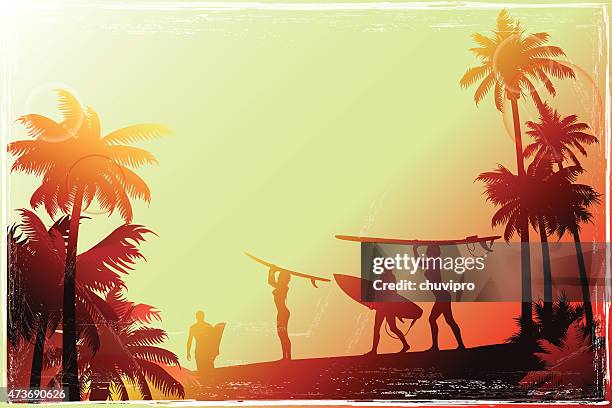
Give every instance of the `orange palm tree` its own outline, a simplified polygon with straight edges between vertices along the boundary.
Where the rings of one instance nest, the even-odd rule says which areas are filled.
[[[157,162],[154,156],[145,150],[127,145],[133,142],[152,139],[170,133],[166,126],[155,124],[145,124],[126,127],[101,136],[100,123],[97,113],[90,107],[85,110],[73,95],[64,90],[58,90],[58,106],[64,120],[59,123],[47,117],[35,114],[22,115],[17,121],[25,126],[33,140],[21,140],[9,144],[8,151],[17,157],[10,170],[42,177],[42,182],[32,195],[30,202],[34,210],[42,205],[53,219],[57,213],[70,214],[70,220],[64,277],[63,312],[62,382],[68,389],[68,398],[73,401],[79,399],[79,391],[76,340],[77,336],[75,314],[75,280],[77,245],[81,212],[96,200],[102,209],[110,214],[116,209],[125,222],[129,223],[133,216],[130,199],[140,199],[150,203],[150,190],[144,181],[130,169]]]
[[[523,148],[518,107],[518,100],[524,93],[529,94],[538,106],[542,103],[535,83],[542,83],[547,91],[554,96],[556,91],[550,77],[561,78],[576,78],[573,70],[554,58],[565,55],[562,49],[556,46],[546,45],[549,35],[543,32],[526,35],[519,23],[511,18],[506,9],[500,11],[497,20],[497,26],[491,37],[477,33],[472,36],[478,46],[470,49],[481,61],[480,65],[467,70],[459,82],[462,87],[468,87],[480,81],[473,98],[477,104],[484,98],[489,91],[493,90],[495,105],[500,112],[504,110],[504,98],[510,101],[512,112],[518,177],[524,177],[525,173]],[[531,277],[528,218],[526,214],[519,214],[518,231],[522,244],[521,261],[522,299],[522,320],[532,321],[531,294]]]

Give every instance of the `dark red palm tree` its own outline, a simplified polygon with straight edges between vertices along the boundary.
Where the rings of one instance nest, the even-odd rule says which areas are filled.
[[[519,233],[523,216],[527,220],[533,229],[539,232],[541,242],[542,252],[544,295],[544,307],[543,316],[545,321],[549,323],[552,316],[552,270],[547,237],[554,228],[556,220],[553,213],[555,205],[549,199],[556,184],[551,182],[553,173],[551,161],[544,160],[530,164],[524,177],[519,177],[503,166],[499,166],[495,171],[481,173],[476,180],[485,182],[485,192],[487,199],[499,208],[492,218],[492,226],[505,225],[504,238],[508,242],[515,233]]]
[[[497,170],[480,174],[477,179],[484,182],[487,199],[499,208],[492,218],[492,226],[505,225],[504,238],[508,241],[520,228],[520,219],[522,212],[535,229],[539,230],[542,238],[544,261],[545,300],[552,302],[552,281],[550,259],[547,249],[547,235],[554,230],[560,237],[568,232],[572,235],[575,244],[586,319],[588,326],[593,328],[593,316],[590,298],[590,292],[587,273],[580,241],[580,227],[582,223],[591,222],[592,218],[589,207],[600,202],[600,196],[591,186],[574,183],[578,175],[584,171],[580,166],[570,166],[553,173],[550,162],[538,164],[534,163],[529,167],[525,178],[521,178],[500,165]],[[551,311],[546,311],[548,318]]]
[[[534,161],[548,160],[557,164],[560,169],[564,167],[564,162],[570,160],[575,166],[581,166],[580,162],[575,152],[587,156],[586,146],[598,143],[598,138],[591,134],[589,125],[578,121],[577,115],[561,116],[558,111],[543,103],[539,108],[539,122],[528,121],[526,124],[528,129],[526,133],[535,140],[526,147],[524,153],[525,157],[534,156]]]
[[[162,329],[146,326],[154,320],[161,320],[159,312],[149,305],[132,303],[123,298],[118,287],[107,294],[106,301],[119,318],[111,324],[99,325],[98,330],[102,339],[100,350],[86,362],[81,374],[83,387],[89,389],[89,400],[109,400],[116,394],[120,400],[128,400],[127,384],[134,385],[141,395],[142,399],[152,400],[151,384],[165,395],[175,395],[183,399],[185,394],[183,385],[163,368],[164,366],[179,365],[178,358],[174,353],[157,346],[167,338],[166,332]]]
[[[34,342],[34,348],[30,376],[30,387],[40,387],[46,341],[48,336],[52,335],[60,324],[62,312],[62,281],[65,262],[66,244],[70,221],[67,216],[61,218],[48,230],[33,211],[22,209],[20,213],[22,222],[10,230],[8,238],[9,252],[9,292],[8,335],[10,343],[15,348],[20,341]],[[116,318],[115,313],[98,294],[107,292],[112,288],[125,286],[121,275],[128,273],[135,262],[143,258],[138,246],[144,239],[144,234],[152,232],[141,226],[128,224],[119,227],[96,245],[78,256],[77,263],[80,272],[76,284],[76,313],[81,323],[78,338],[95,353],[101,344],[95,324]]]
[[[573,166],[573,172],[569,167],[561,170],[553,175],[557,188],[553,189],[554,193],[550,198],[555,204],[555,225],[557,234],[561,238],[564,234],[569,233],[574,241],[579,275],[583,299],[585,316],[587,327],[592,331],[595,327],[590,295],[590,287],[580,236],[581,224],[593,222],[590,207],[601,202],[601,195],[588,185],[573,183],[582,170],[579,166]]]

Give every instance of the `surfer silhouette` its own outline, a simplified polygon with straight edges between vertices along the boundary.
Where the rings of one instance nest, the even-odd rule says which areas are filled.
[[[392,333],[394,333],[401,342],[402,346],[400,353],[408,351],[410,347],[405,338],[404,334],[397,326],[396,322],[397,316],[393,309],[393,303],[390,302],[388,308],[380,309],[376,309],[373,336],[373,343],[371,351],[366,354],[372,355],[377,353],[377,350],[380,339],[380,332],[383,322],[386,321]],[[396,283],[396,279],[391,270],[385,269],[379,278],[385,283]]]
[[[289,272],[272,267],[270,267],[268,278],[268,283],[274,288],[273,293],[274,300],[277,310],[277,334],[280,340],[282,351],[282,360],[291,360],[291,344],[288,333],[288,325],[290,314],[290,312],[286,304],[287,293],[288,293],[291,276]],[[278,277],[276,276],[278,271]]]
[[[189,330],[189,335],[187,343],[187,360],[191,361],[191,350],[193,338],[195,340],[195,357],[197,369],[198,372],[204,372],[214,368],[214,360],[216,355],[213,351],[213,326],[204,321],[205,316],[204,312],[200,310],[195,313],[196,323],[191,326]]]
[[[442,314],[450,327],[456,339],[459,349],[465,349],[459,326],[456,322],[452,313],[451,304],[451,296],[449,292],[445,290],[434,290],[435,302],[430,313],[429,320],[432,338],[432,342],[431,351],[439,351],[438,340],[438,329],[437,320]],[[432,262],[433,266],[429,268],[425,272],[425,277],[432,283],[441,283],[442,279],[440,267],[436,262]],[[441,256],[440,245],[428,245],[426,251],[427,258],[437,258]],[[419,259],[418,246],[413,246],[414,257]]]

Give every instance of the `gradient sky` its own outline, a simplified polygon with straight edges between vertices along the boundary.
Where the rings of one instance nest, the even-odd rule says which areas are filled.
[[[280,348],[274,332],[275,311],[265,269],[243,255],[244,250],[291,269],[328,277],[334,273],[359,274],[359,245],[333,239],[336,233],[404,238],[439,239],[491,234],[492,207],[485,202],[475,176],[500,164],[515,169],[513,141],[490,97],[475,107],[472,89],[460,89],[458,82],[465,70],[478,62],[468,50],[473,44],[469,35],[493,29],[498,9],[473,9],[289,11],[269,10],[225,10],[145,11],[79,8],[28,12],[14,21],[16,37],[11,49],[12,118],[31,112],[57,117],[51,90],[60,87],[71,91],[100,114],[103,132],[141,122],[160,122],[172,128],[173,136],[141,145],[157,156],[160,164],[139,171],[154,192],[151,206],[135,203],[135,223],[144,224],[159,234],[141,247],[148,259],[127,278],[129,299],[159,307],[170,339],[165,343],[191,368],[184,358],[187,331],[197,309],[204,309],[210,322],[228,322],[219,363],[230,364],[280,358]],[[511,9],[528,32],[548,31],[552,43],[565,49],[569,61],[585,70],[575,81],[558,82],[558,95],[552,103],[565,115],[573,113],[600,130],[594,86],[603,94],[607,53],[602,9],[587,8]],[[298,279],[292,281],[288,300],[295,357],[355,354],[369,350],[373,314],[344,295],[333,283],[314,288]],[[468,347],[499,342],[511,335],[517,305],[454,305]],[[82,223],[80,249],[89,247],[121,222],[118,216],[97,216]],[[26,206],[37,180],[13,174],[9,187],[9,210]],[[604,144],[589,149],[590,158],[583,163],[590,173],[582,179],[604,192]],[[416,351],[430,346],[427,318],[416,323],[408,338]],[[604,209],[595,209],[596,225],[585,229],[584,240],[605,239]],[[521,102],[521,120],[535,119],[530,100]],[[449,329],[441,323],[442,347],[452,347]],[[9,140],[25,138],[24,130],[15,126]],[[382,346],[387,352],[399,346],[389,341]],[[488,319],[496,322],[494,329],[481,323]]]

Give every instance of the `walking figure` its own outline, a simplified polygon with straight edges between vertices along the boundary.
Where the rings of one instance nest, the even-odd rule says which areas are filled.
[[[192,343],[195,338],[195,356],[197,371],[200,373],[210,372],[214,367],[215,358],[219,355],[219,350],[222,336],[225,328],[225,323],[219,323],[214,326],[204,321],[205,315],[202,310],[196,312],[196,323],[191,326],[189,330],[189,335],[187,343],[187,360],[191,361],[191,353]]]
[[[380,339],[380,332],[383,321],[386,321],[392,333],[394,333],[401,342],[402,346],[400,353],[406,352],[411,348],[407,342],[404,334],[397,326],[396,320],[398,317],[394,311],[395,307],[394,303],[389,303],[387,308],[381,309],[376,309],[373,337],[373,343],[371,351],[366,354],[372,355],[377,353],[377,350]],[[391,270],[387,269],[381,274],[381,280],[385,283],[396,283],[396,279]]]
[[[434,290],[435,302],[433,306],[428,320],[431,328],[432,342],[431,351],[439,351],[438,340],[438,329],[437,320],[442,314],[450,327],[456,339],[459,349],[465,349],[459,326],[456,322],[452,313],[451,304],[451,296],[449,292],[445,290]],[[433,265],[425,271],[425,277],[432,283],[441,283],[442,279],[440,267],[436,262],[432,262]],[[428,245],[426,251],[426,258],[438,258],[442,255],[439,245]],[[413,248],[415,258],[420,257],[416,245]]]

